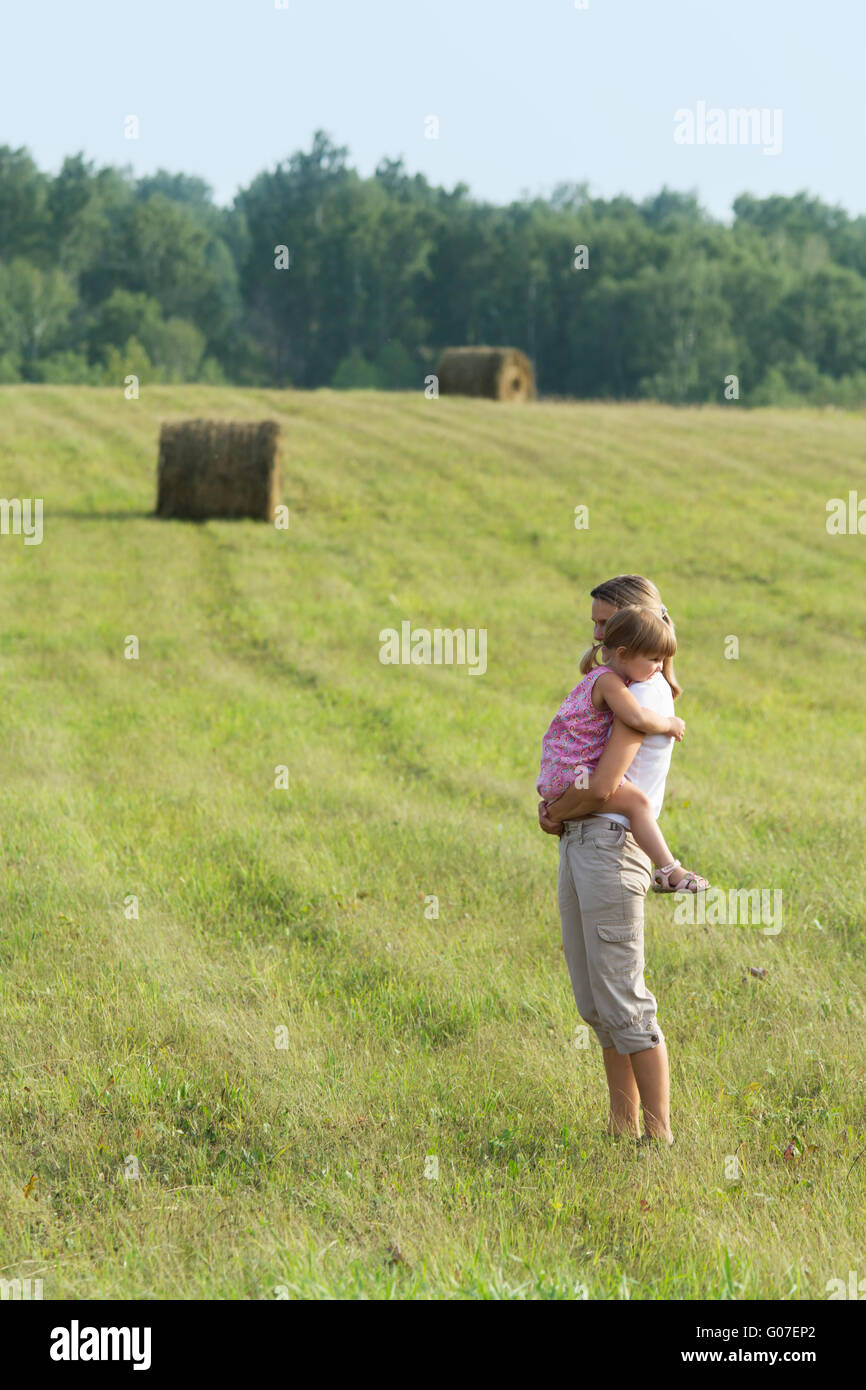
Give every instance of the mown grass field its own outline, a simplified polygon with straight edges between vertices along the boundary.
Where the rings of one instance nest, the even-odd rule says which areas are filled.
[[[0,493],[45,499],[43,544],[1,535],[4,726],[0,940],[0,1277],[42,1278],[45,1298],[573,1298],[582,1284],[591,1299],[824,1298],[828,1279],[866,1276],[866,1106],[864,1102],[865,538],[827,535],[825,504],[864,480],[864,418],[845,413],[551,404],[523,408],[403,395],[146,387],[136,403],[117,390],[15,387],[0,389]],[[670,897],[647,901],[647,964],[672,1058],[674,1151],[642,1154],[605,1136],[606,1093],[597,1045],[575,1047],[577,1015],[560,946],[555,890],[558,842],[537,829],[534,791],[541,737],[589,640],[589,586],[623,570],[653,577],[678,625],[686,741],[675,749],[663,824],[675,851],[721,886],[783,890],[784,928],[676,926]],[[159,421],[201,415],[282,421],[288,531],[250,522],[188,524],[152,518]],[[488,671],[380,664],[378,633],[407,619],[415,626],[488,629]],[[573,527],[576,505],[590,507],[589,530]],[[124,659],[126,636],[139,637],[139,660]],[[739,660],[724,659],[728,636],[739,637]],[[424,917],[427,896],[439,897],[439,920]]]

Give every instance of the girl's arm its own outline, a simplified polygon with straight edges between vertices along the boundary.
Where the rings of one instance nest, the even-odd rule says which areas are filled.
[[[593,690],[593,697],[598,690],[600,696],[617,717],[632,728],[646,734],[672,735],[678,742],[682,739],[685,727],[684,721],[676,717],[662,715],[640,705],[620,677],[613,672],[605,672],[596,680]]]
[[[553,826],[553,834],[564,819],[578,819],[602,810],[605,803],[612,795],[621,782],[643,740],[642,734],[616,718],[608,741],[586,789],[571,787],[555,802],[548,807],[546,818]]]

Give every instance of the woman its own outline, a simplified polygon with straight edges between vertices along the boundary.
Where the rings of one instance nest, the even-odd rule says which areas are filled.
[[[539,822],[546,832],[561,835],[558,891],[563,944],[578,1012],[593,1028],[601,1044],[610,1097],[609,1133],[640,1138],[639,1107],[643,1109],[646,1139],[674,1143],[670,1125],[668,1057],[664,1038],[656,1017],[656,1000],[644,983],[643,920],[644,898],[651,879],[651,864],[630,833],[626,816],[604,813],[604,806],[626,774],[649,798],[657,817],[661,809],[673,740],[663,735],[646,736],[615,719],[610,738],[587,788],[572,787],[546,810],[539,804]],[[671,623],[656,586],[641,576],[627,575],[608,580],[591,591],[595,641],[602,640],[605,621],[615,612],[631,603],[646,606]],[[660,672],[648,681],[628,687],[639,703],[661,714],[674,714],[671,687]]]

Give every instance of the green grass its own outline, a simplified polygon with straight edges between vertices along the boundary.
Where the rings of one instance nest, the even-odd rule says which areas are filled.
[[[45,498],[44,543],[1,535],[4,733],[0,947],[0,1277],[43,1278],[45,1298],[427,1297],[570,1298],[581,1283],[592,1298],[824,1298],[826,1281],[866,1270],[863,838],[866,774],[863,722],[864,538],[826,535],[825,502],[863,481],[863,417],[837,412],[544,404],[522,409],[414,396],[155,387],[130,403],[119,390],[16,387],[0,390],[2,494]],[[647,962],[672,1060],[674,1151],[641,1154],[605,1136],[606,1094],[598,1047],[575,1048],[576,1013],[560,944],[555,892],[557,842],[537,830],[534,789],[541,737],[589,642],[589,586],[626,569],[655,579],[678,625],[686,741],[675,750],[662,824],[675,851],[721,886],[782,889],[784,928],[676,926],[671,898],[647,901]],[[282,420],[289,531],[250,522],[188,524],[153,520],[157,432],[162,418],[199,415]],[[488,670],[381,665],[378,632],[405,619],[417,626],[488,629]],[[573,529],[576,505],[590,507],[590,530]],[[737,1154],[742,1179],[726,1181],[726,1156]],[[126,636],[139,637],[140,659],[124,660]],[[739,660],[723,658],[728,635],[739,637]],[[273,786],[278,765],[289,767],[289,790]],[[425,1155],[438,1157],[439,1180],[425,1177]],[[440,918],[425,918],[425,897],[437,895]],[[138,1159],[139,1180],[122,1176],[128,1155]]]

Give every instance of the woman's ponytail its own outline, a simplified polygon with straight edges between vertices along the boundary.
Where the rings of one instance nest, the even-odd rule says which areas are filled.
[[[675,675],[672,655],[664,658],[662,669],[662,673],[670,687],[674,701],[683,693]],[[676,636],[673,622],[666,607],[662,604],[662,620],[671,631],[676,642]]]

